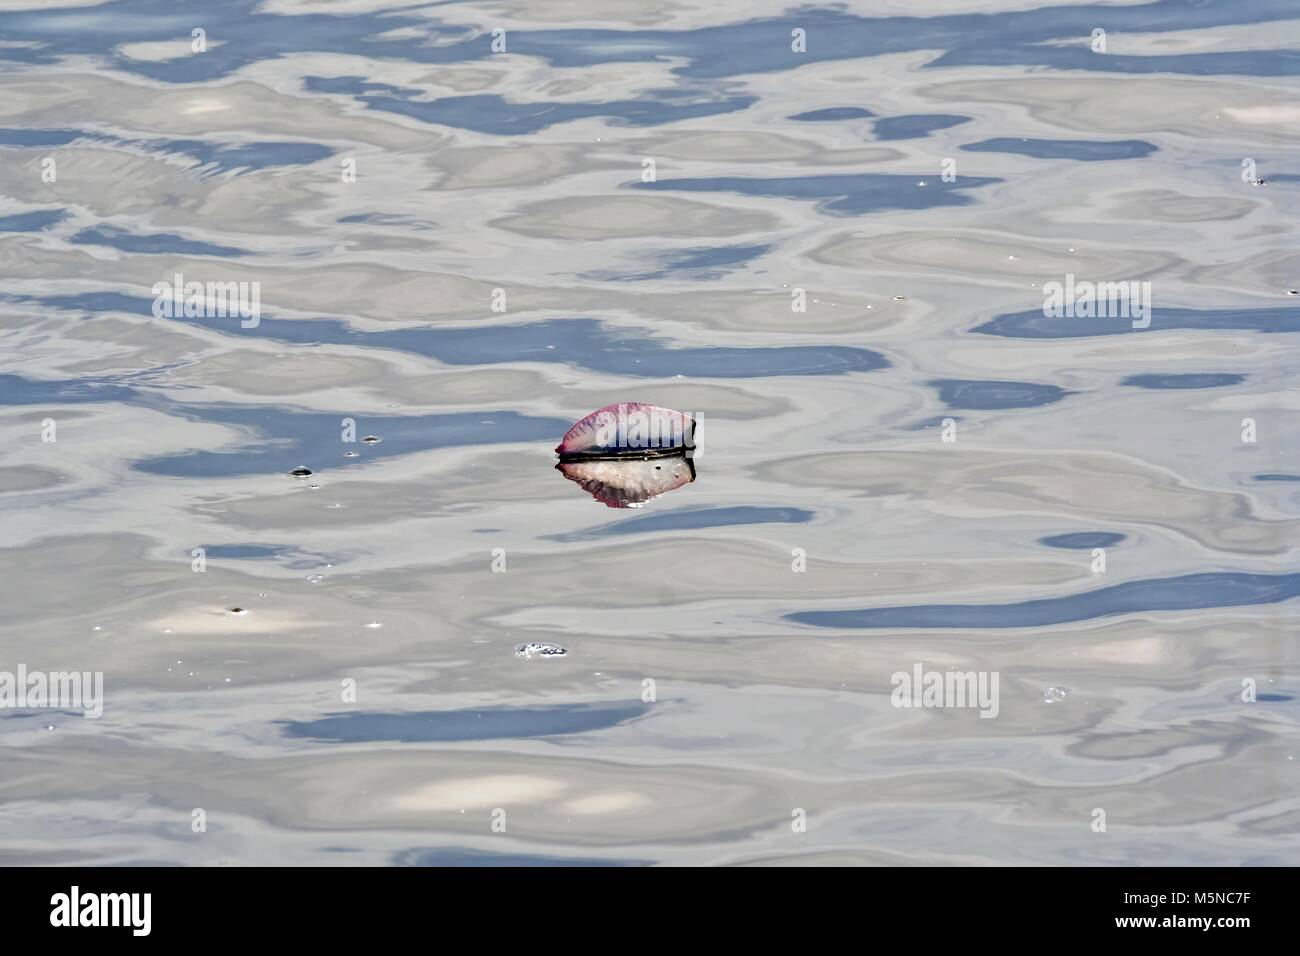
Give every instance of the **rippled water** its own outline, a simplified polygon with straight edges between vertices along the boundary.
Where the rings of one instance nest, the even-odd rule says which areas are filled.
[[[1293,0],[1166,0],[1066,6],[1029,0],[884,0],[789,9],[777,2],[488,2],[0,0],[0,563],[5,583],[0,669],[103,671],[105,701],[98,721],[70,707],[0,709],[2,863],[1300,863],[1295,646],[1300,516],[1297,345],[1300,15]],[[555,470],[552,449],[573,420],[619,400],[691,411],[699,421],[693,480],[637,509],[611,508]],[[1152,320],[1044,316],[1045,285],[1067,279],[1151,283]],[[997,717],[970,708],[894,707],[895,675],[919,668],[998,676]],[[156,315],[157,285],[181,281],[257,283],[260,319]]]

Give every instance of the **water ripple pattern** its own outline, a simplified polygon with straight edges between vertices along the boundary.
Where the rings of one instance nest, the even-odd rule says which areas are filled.
[[[938,0],[400,3],[389,0],[0,0],[0,566],[8,597],[0,627],[0,864],[720,865],[725,864],[1300,864],[1296,635],[1300,530],[1300,10],[1294,0]],[[696,421],[694,453],[556,468],[552,450],[575,420],[617,402],[674,408]],[[17,674],[84,675],[79,694],[18,694]]]

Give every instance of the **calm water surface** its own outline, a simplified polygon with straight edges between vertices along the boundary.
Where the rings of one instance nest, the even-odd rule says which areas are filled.
[[[877,0],[817,6],[672,0],[394,4],[376,0],[0,0],[0,669],[103,671],[106,703],[98,721],[68,707],[1,709],[0,863],[498,865],[811,863],[1300,864],[1296,553],[1300,526],[1300,245],[1300,11],[1292,0],[1165,0],[1066,5],[1044,0]],[[575,419],[614,401],[651,401],[698,417],[696,479],[638,509],[611,509],[555,470],[552,448]],[[917,667],[998,674],[999,712],[892,707],[893,674]],[[1078,280],[1150,282],[1153,320],[1045,318],[1043,285]],[[155,283],[257,282],[261,318],[154,316]],[[515,655],[528,642],[563,646],[565,655]]]

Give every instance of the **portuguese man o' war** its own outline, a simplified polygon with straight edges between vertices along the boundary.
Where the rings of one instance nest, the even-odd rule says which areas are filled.
[[[616,403],[590,413],[572,426],[555,449],[560,459],[556,467],[566,478],[577,483],[597,500],[612,508],[633,508],[695,480],[694,451],[695,419],[688,414],[644,403]]]

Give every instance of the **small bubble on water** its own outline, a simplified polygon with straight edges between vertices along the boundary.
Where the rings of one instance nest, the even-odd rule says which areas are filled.
[[[381,442],[382,438],[373,435],[369,435],[362,438],[363,443],[374,445]]]
[[[1068,688],[1062,687],[1050,686],[1043,691],[1043,698],[1046,703],[1050,703],[1059,702],[1065,699],[1070,692]]]
[[[372,620],[363,626],[370,629],[377,629],[383,626],[381,622]]]
[[[344,453],[344,458],[355,458],[360,457],[359,452],[353,451],[349,451]]]
[[[242,616],[248,613],[246,609],[240,607],[229,608],[229,613],[235,615]]]
[[[529,642],[518,646],[515,651],[515,655],[526,659],[559,657],[564,656],[568,653],[566,649],[555,644],[540,642]]]
[[[306,576],[306,582],[313,584],[317,584],[325,580],[325,576],[320,574],[310,574]]]
[[[299,466],[292,470],[289,474],[295,477],[302,478],[310,476],[314,474],[312,470],[304,466]]]
[[[1287,295],[1294,296],[1300,295],[1300,290],[1292,289],[1287,290]]]

